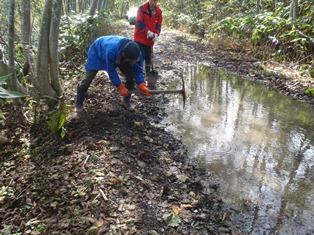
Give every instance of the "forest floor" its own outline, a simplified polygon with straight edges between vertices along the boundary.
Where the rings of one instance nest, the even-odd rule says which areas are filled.
[[[45,122],[38,122],[37,125],[22,124],[18,122],[19,116],[10,105],[4,107],[6,119],[1,128],[2,140],[0,154],[0,234],[73,234],[153,234],[243,234],[240,227],[233,227],[232,222],[233,215],[241,212],[224,204],[217,194],[218,185],[212,177],[201,170],[189,160],[184,143],[165,130],[161,125],[154,125],[161,122],[165,116],[166,97],[162,95],[147,97],[134,95],[132,101],[136,108],[136,112],[129,112],[119,105],[121,98],[104,73],[99,72],[92,84],[85,105],[85,110],[80,116],[70,112],[66,126],[67,134],[63,140],[59,135],[49,133]],[[159,87],[165,88],[170,80],[179,79],[182,72],[187,66],[204,64],[216,68],[222,68],[254,81],[260,81],[267,86],[293,98],[314,105],[314,98],[303,94],[306,87],[314,87],[313,79],[304,77],[282,65],[275,63],[269,63],[278,73],[265,73],[260,62],[250,56],[248,51],[233,46],[220,48],[202,44],[199,39],[175,30],[164,29],[155,47],[155,67],[159,72]],[[76,87],[78,82],[84,76],[83,72],[79,77],[63,82],[66,101],[73,108]],[[119,26],[119,34],[132,38],[133,28],[125,22]]]

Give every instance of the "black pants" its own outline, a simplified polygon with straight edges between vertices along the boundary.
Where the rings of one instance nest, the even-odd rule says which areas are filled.
[[[85,77],[80,84],[77,89],[76,104],[76,106],[82,106],[86,96],[87,91],[90,85],[97,74],[99,70],[86,70]],[[135,80],[134,79],[132,65],[128,64],[129,63],[126,63],[122,64],[118,67],[119,69],[125,77],[125,86],[129,91],[133,90],[135,84]],[[126,101],[130,101],[131,95],[124,97],[125,102]]]
[[[152,48],[151,46],[147,46],[141,43],[137,42],[138,45],[143,56],[142,66],[145,60],[145,71],[146,73],[150,72],[151,63],[152,57]]]

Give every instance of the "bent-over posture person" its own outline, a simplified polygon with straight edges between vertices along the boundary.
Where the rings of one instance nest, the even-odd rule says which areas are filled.
[[[106,70],[111,81],[123,97],[121,105],[130,111],[134,111],[134,108],[130,105],[131,94],[128,92],[133,90],[135,83],[138,85],[138,89],[146,96],[150,96],[149,90],[146,85],[146,80],[145,82],[141,60],[141,53],[137,44],[132,40],[128,38],[120,36],[103,36],[96,39],[89,48],[87,60],[85,68],[86,72],[85,77],[79,85],[77,89],[77,92],[75,104],[75,110],[78,112],[83,110],[83,103],[85,99],[88,88],[99,70]],[[125,85],[121,80],[118,75],[116,68],[120,70],[125,77]]]

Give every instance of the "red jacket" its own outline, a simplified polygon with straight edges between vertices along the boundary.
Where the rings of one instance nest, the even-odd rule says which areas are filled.
[[[147,39],[147,31],[149,30],[155,33],[159,36],[161,31],[162,17],[162,12],[158,5],[155,8],[155,14],[150,17],[148,9],[149,4],[147,2],[142,5],[139,8],[137,12],[135,28],[134,35],[134,41],[141,43],[148,46],[153,46],[154,43],[152,39]]]

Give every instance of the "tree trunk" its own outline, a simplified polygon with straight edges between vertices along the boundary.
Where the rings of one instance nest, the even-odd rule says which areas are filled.
[[[93,0],[92,3],[90,10],[89,15],[92,16],[96,13],[96,9],[98,4],[98,0]]]
[[[67,12],[66,10],[67,14],[71,14],[71,7],[70,0],[66,0],[66,8]]]
[[[57,95],[61,95],[63,91],[60,83],[59,76],[59,65],[58,48],[59,28],[61,16],[62,8],[62,0],[54,0],[53,2],[50,28],[49,37],[49,44],[50,66],[50,77],[52,88],[59,94]]]
[[[294,19],[293,20],[297,19],[297,11],[298,1],[296,0],[291,0],[290,11],[290,18]]]
[[[274,5],[274,11],[276,11],[278,3],[277,4],[277,0],[275,0]]]
[[[25,64],[24,65],[27,69],[27,71],[23,71],[24,76],[28,75],[30,76],[30,80],[33,80],[34,70],[34,59],[32,55],[31,44],[31,18],[30,13],[31,11],[30,0],[22,0],[22,34],[23,52],[25,60]]]
[[[24,55],[27,60],[29,53],[29,48],[31,41],[31,23],[30,10],[31,12],[30,4],[30,0],[22,0],[22,40],[24,47]]]
[[[83,3],[82,5],[82,0],[78,0],[78,12],[80,13],[84,12],[82,11],[83,7],[82,9]]]
[[[49,72],[49,40],[51,20],[52,20],[51,12],[53,0],[46,0],[44,9],[42,17],[42,21],[41,25],[38,48],[37,57],[36,69],[37,73],[34,79],[34,85],[38,92],[39,92],[39,96],[47,98],[58,98],[56,91],[52,87],[50,83]],[[49,104],[52,100],[48,100]]]
[[[14,31],[15,23],[14,25],[15,19],[15,0],[10,0],[9,7],[9,20],[8,24],[9,38],[9,43],[8,41],[9,46],[8,51],[9,49],[9,71],[11,75],[11,76],[8,81],[8,86],[11,90],[16,91],[22,91],[18,88],[21,86],[17,79],[16,75],[15,66],[14,39]],[[20,113],[19,117],[21,122],[23,116],[21,108],[21,100],[17,97],[14,101],[18,104],[18,109],[16,110]]]
[[[99,0],[101,1],[98,1],[97,6],[97,11],[100,12],[102,8],[101,9],[103,2],[103,0]]]
[[[72,10],[75,14],[77,11],[77,7],[76,0],[73,0],[71,1],[72,5]]]
[[[120,18],[122,18],[125,14],[125,4],[124,0],[122,0],[121,6],[120,10],[122,10],[118,13],[120,14]]]
[[[256,14],[259,14],[260,10],[260,0],[256,0]]]
[[[15,23],[15,0],[10,0],[9,11],[9,27],[8,25],[9,31],[9,38],[8,42],[9,48],[9,71],[8,71],[11,75],[10,79],[8,79],[8,85],[11,90],[20,92],[25,93],[26,93],[26,89],[22,86],[18,80],[16,75],[15,60],[15,52],[14,35],[15,29],[14,31],[15,26],[14,21]]]
[[[0,47],[0,77],[2,77],[9,74],[9,68],[6,62],[3,51]]]
[[[103,9],[109,9],[110,5],[109,6],[109,1],[105,0],[103,3]]]
[[[81,13],[84,13],[85,12],[87,8],[87,3],[88,5],[87,0],[81,0]]]
[[[17,90],[17,81],[15,67],[15,62],[14,43],[14,29],[15,9],[15,0],[10,0],[9,11],[9,23],[8,21],[9,38],[8,42],[9,48],[8,47],[9,53],[9,71],[11,75],[11,77],[8,81],[9,88],[15,91]]]
[[[81,13],[85,12],[85,11],[87,7],[86,8],[87,3],[86,0],[82,0],[81,7]]]

